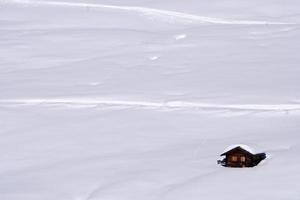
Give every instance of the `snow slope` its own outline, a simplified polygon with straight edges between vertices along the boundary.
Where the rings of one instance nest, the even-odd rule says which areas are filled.
[[[11,200],[184,200],[203,199],[207,200],[234,199],[298,200],[300,196],[300,127],[300,91],[299,44],[300,2],[289,0],[242,1],[238,0],[219,1],[215,0],[208,1],[190,0],[183,1],[165,0],[78,0],[74,1],[28,0],[0,0],[0,200]],[[227,146],[241,143],[248,145],[257,152],[266,152],[269,158],[254,169],[228,169],[217,165],[216,161]]]

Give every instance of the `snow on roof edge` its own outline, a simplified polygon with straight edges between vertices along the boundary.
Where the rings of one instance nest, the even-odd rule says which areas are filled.
[[[234,144],[236,145],[232,145],[226,148],[222,153],[223,154],[237,147],[240,147],[252,154],[256,154],[256,153],[253,149],[248,146],[244,144]]]

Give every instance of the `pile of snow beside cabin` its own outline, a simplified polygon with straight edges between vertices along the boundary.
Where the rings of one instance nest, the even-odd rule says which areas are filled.
[[[83,1],[95,5],[115,5],[111,7],[96,8],[87,6],[51,5],[34,4],[30,1],[18,1],[0,0],[0,199],[7,200],[202,200],[232,199],[298,200],[300,196],[300,113],[299,109],[300,97],[300,44],[300,2],[292,0],[204,1],[194,0],[105,0]],[[255,168],[243,169],[224,168],[216,164],[219,155],[226,147],[236,143],[246,144],[260,152],[267,152],[269,158]],[[191,14],[195,16],[188,19],[177,16],[156,13],[146,10],[125,9],[134,6]],[[217,18],[230,23],[201,23],[201,16]],[[271,24],[243,23],[247,21],[278,22],[283,24]],[[183,106],[192,101],[205,106]],[[291,104],[295,109],[285,109],[284,104]],[[179,106],[172,107],[167,103],[175,101]],[[233,109],[231,105],[241,105],[241,109]],[[238,20],[241,24],[232,24]],[[275,107],[283,108],[280,112]]]

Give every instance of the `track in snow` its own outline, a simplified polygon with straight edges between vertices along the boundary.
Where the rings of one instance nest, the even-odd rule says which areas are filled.
[[[198,23],[224,24],[241,25],[275,25],[294,24],[292,23],[275,22],[263,21],[239,20],[231,20],[202,16],[191,14],[180,12],[165,10],[150,8],[145,7],[127,6],[121,6],[100,4],[90,3],[82,3],[58,1],[46,1],[24,0],[0,0],[0,3],[13,3],[29,5],[40,6],[56,6],[79,7],[87,8],[106,9],[112,9],[117,10],[134,12],[139,13],[152,18],[155,19],[172,22]]]
[[[212,104],[195,102],[179,101],[160,102],[142,101],[116,100],[101,99],[83,98],[64,98],[58,99],[52,98],[54,99],[12,99],[0,100],[0,106],[15,105],[29,105],[52,106],[87,106],[122,106],[138,108],[147,108],[166,109],[170,108],[181,109],[195,109],[210,110],[214,111],[223,110],[235,112],[236,111],[246,111],[269,112],[291,112],[300,111],[300,104],[294,103],[296,104]]]

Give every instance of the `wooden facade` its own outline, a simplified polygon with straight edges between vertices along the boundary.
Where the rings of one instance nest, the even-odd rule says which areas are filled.
[[[253,167],[257,165],[263,160],[266,158],[266,154],[265,153],[253,154],[253,153],[248,151],[240,146],[238,146],[234,148],[227,151],[220,155],[226,157],[222,160],[220,160],[217,162],[223,166],[228,167],[244,168],[242,167]]]

